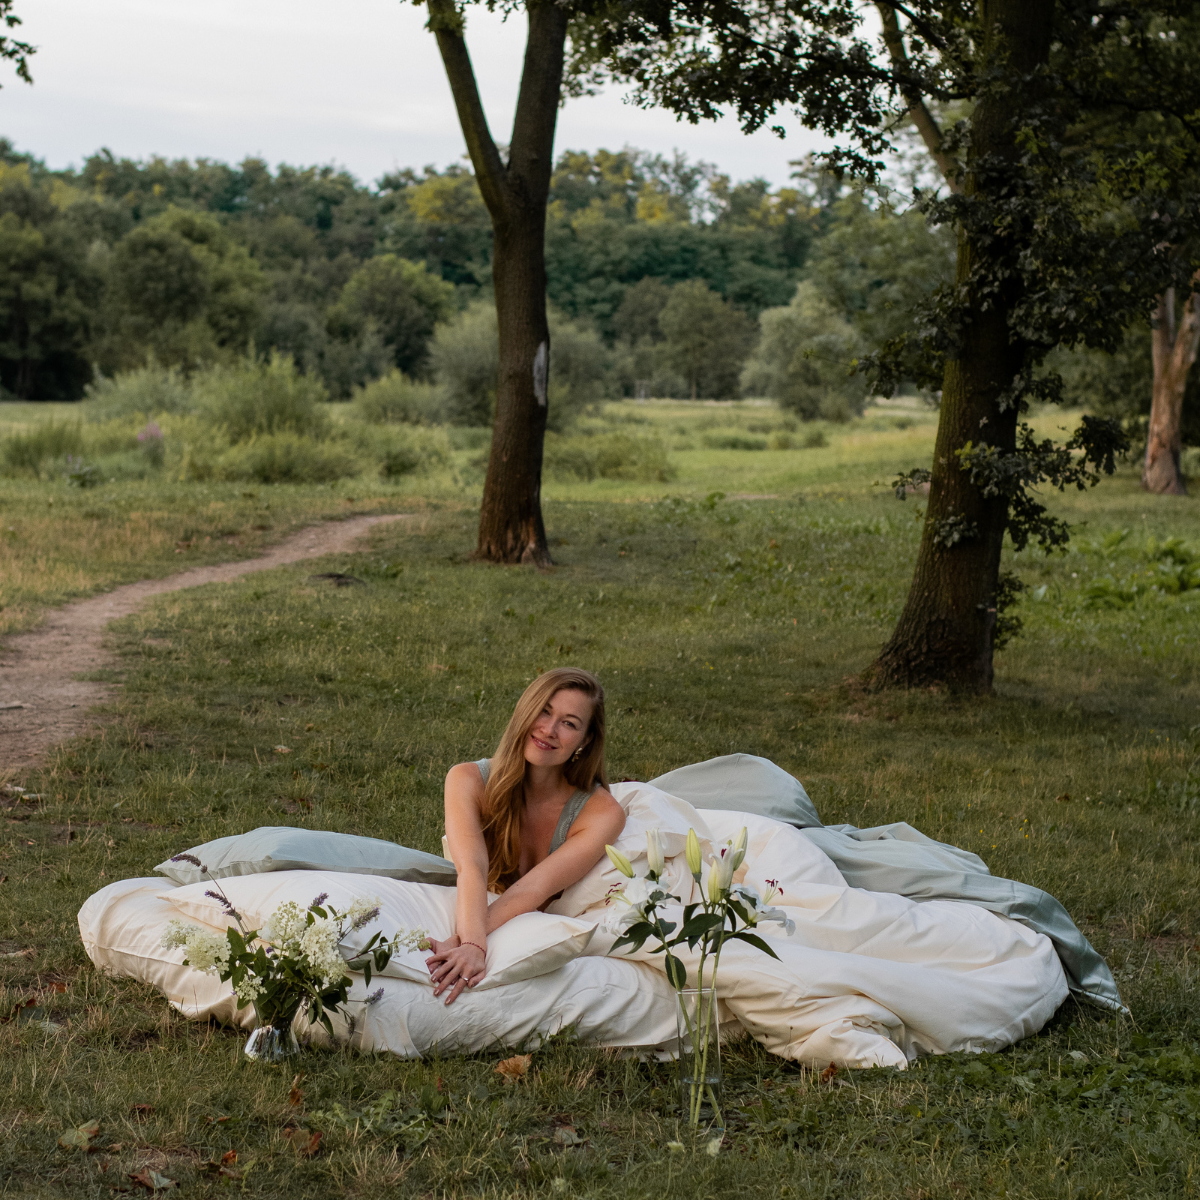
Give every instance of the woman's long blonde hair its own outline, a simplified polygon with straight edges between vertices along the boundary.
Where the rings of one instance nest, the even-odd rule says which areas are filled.
[[[607,784],[604,763],[605,733],[604,691],[597,677],[579,668],[557,668],[540,675],[522,694],[491,761],[490,771],[481,806],[482,827],[489,860],[488,889],[500,893],[517,880],[519,867],[521,815],[524,804],[525,745],[530,730],[554,694],[562,690],[579,691],[591,700],[592,712],[582,753],[563,765],[564,776],[575,788],[587,791]]]

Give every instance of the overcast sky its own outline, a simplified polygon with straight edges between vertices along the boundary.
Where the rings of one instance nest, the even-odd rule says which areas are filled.
[[[35,83],[27,87],[4,68],[0,97],[0,133],[56,168],[80,164],[86,155],[104,146],[120,157],[206,157],[233,162],[254,154],[272,163],[337,163],[367,182],[398,166],[449,165],[465,152],[433,37],[424,28],[424,8],[393,0],[139,0],[18,0],[16,10],[25,23],[18,33],[39,48],[31,63]],[[787,181],[790,162],[818,144],[816,136],[790,120],[784,141],[767,132],[745,137],[732,119],[696,126],[678,123],[665,112],[635,109],[617,88],[601,96],[570,101],[560,115],[555,150],[637,147],[668,154],[675,148],[713,163],[737,180],[760,175],[777,185]],[[467,36],[494,136],[507,142],[523,53],[524,23],[471,11]]]

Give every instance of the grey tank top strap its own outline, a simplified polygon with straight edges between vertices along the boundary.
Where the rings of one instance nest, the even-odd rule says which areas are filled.
[[[550,853],[554,852],[564,844],[571,828],[591,796],[592,792],[580,789],[575,791],[565,805],[550,842]],[[490,759],[476,760],[476,765],[480,772],[483,781],[486,786],[490,772]]]

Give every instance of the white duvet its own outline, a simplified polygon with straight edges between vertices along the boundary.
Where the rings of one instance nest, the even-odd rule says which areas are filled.
[[[629,816],[618,846],[644,873],[646,830],[658,829],[666,847],[670,890],[687,903],[693,883],[681,856],[689,826],[710,846],[749,828],[749,851],[736,879],[761,888],[772,879],[783,893],[772,902],[796,922],[790,937],[777,926],[761,926],[779,960],[740,942],[728,944],[723,953],[717,986],[729,1032],[740,1026],[775,1054],[810,1065],[903,1066],[921,1053],[996,1050],[1037,1031],[1069,994],[1052,942],[1023,925],[963,902],[926,901],[849,888],[829,858],[792,826],[738,812],[703,812],[646,784],[616,784],[611,790]],[[602,927],[621,878],[605,859],[550,907],[550,913],[524,917],[547,945],[545,972],[518,979],[538,966],[523,965],[512,983],[464,995],[448,1008],[416,971],[384,979],[382,1000],[352,1005],[354,1021],[338,1033],[356,1047],[407,1056],[527,1044],[568,1028],[584,1043],[669,1054],[675,1035],[673,995],[649,943],[635,958],[604,956],[613,939]],[[200,885],[176,889],[164,880],[130,880],[110,886],[88,900],[79,915],[84,944],[97,967],[153,983],[186,1015],[248,1023],[253,1010],[236,1013],[228,986],[181,965],[181,953],[156,946],[167,920],[181,915],[182,896]],[[239,909],[256,890],[274,902],[325,889],[332,878],[341,893],[383,897],[385,928],[392,900],[408,918],[423,903],[431,933],[453,912],[452,891],[427,887],[374,877],[308,871],[239,877]],[[581,923],[597,926],[595,937],[580,936]]]

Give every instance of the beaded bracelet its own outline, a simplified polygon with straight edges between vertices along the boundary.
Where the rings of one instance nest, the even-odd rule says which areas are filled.
[[[486,947],[470,941],[461,941],[460,945],[470,945],[480,950],[486,955]]]

